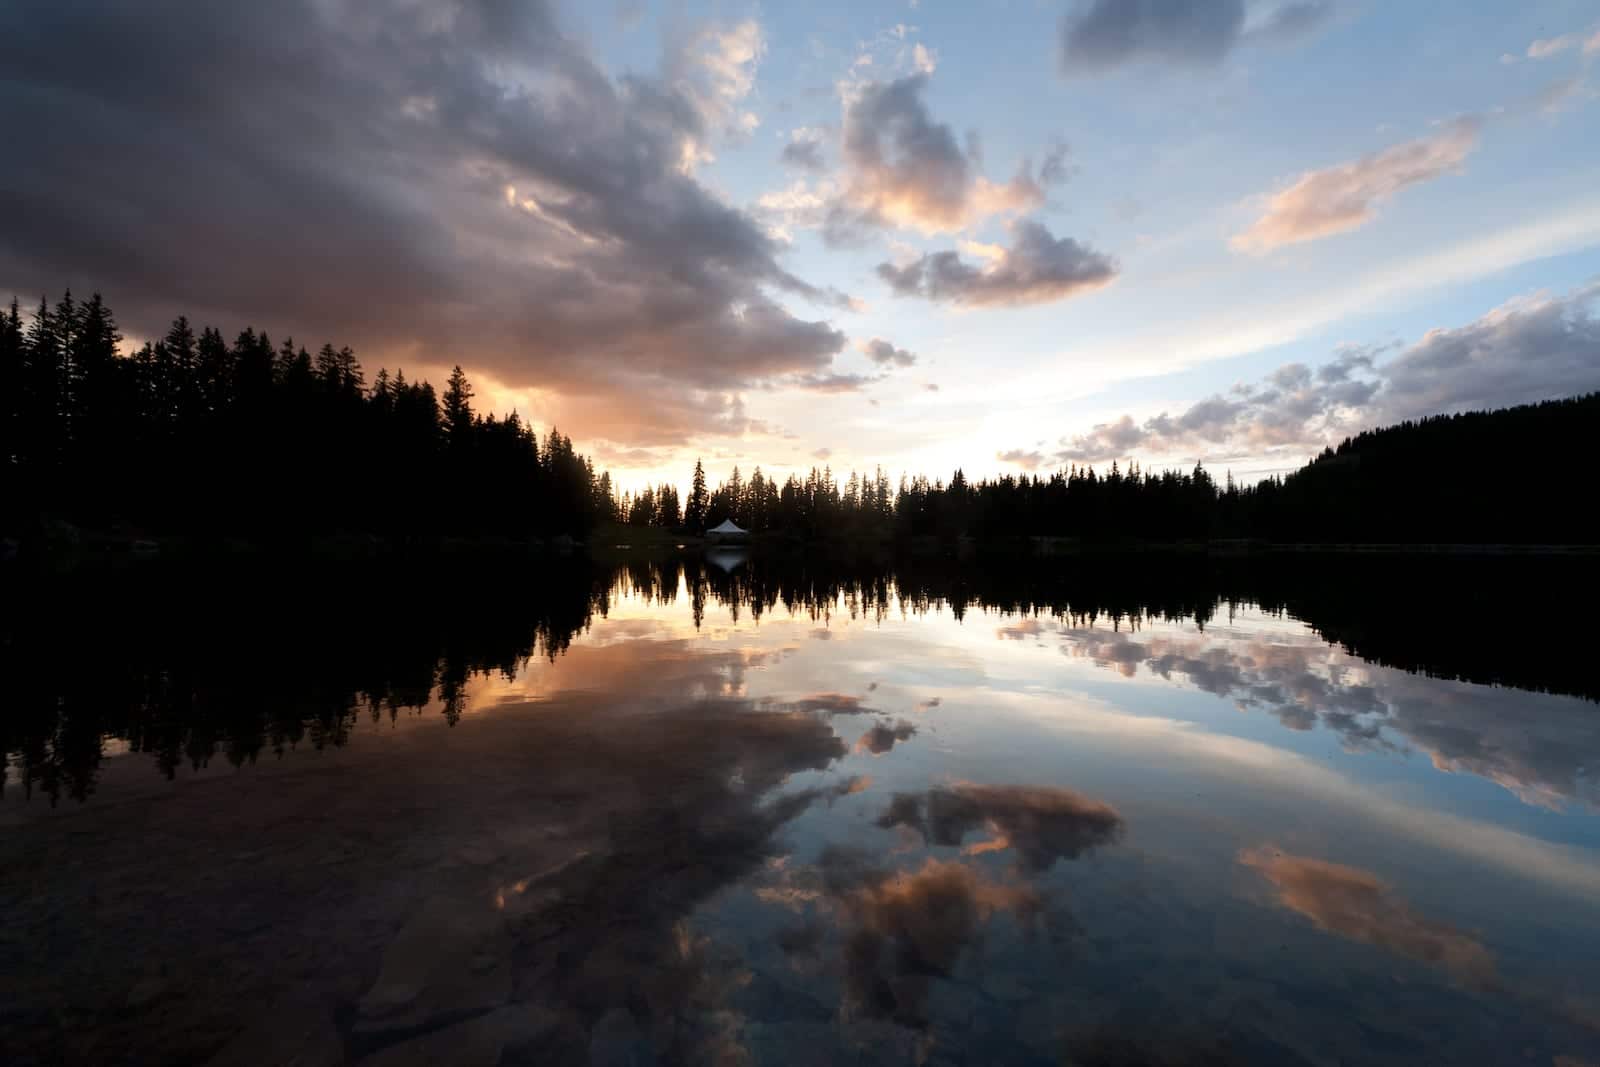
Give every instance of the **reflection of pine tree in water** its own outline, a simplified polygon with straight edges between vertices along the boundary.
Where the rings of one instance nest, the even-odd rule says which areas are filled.
[[[105,737],[152,756],[163,774],[204,766],[220,752],[235,767],[305,743],[319,749],[345,744],[363,712],[374,721],[439,700],[452,723],[464,711],[466,681],[490,673],[514,674],[532,655],[557,657],[587,624],[600,598],[585,567],[556,567],[534,575],[522,589],[474,592],[457,577],[419,566],[397,581],[386,573],[369,582],[339,574],[227,571],[196,574],[173,570],[52,580],[49,586],[18,590],[17,628],[4,635],[4,663],[15,697],[0,725],[0,742],[25,790],[83,798],[92,793]],[[445,590],[450,605],[442,611],[432,607],[434,591]],[[216,590],[226,590],[226,610],[215,605]],[[92,655],[92,670],[77,660]]]
[[[317,748],[346,744],[363,714],[375,722],[438,701],[448,722],[460,720],[470,679],[497,672],[511,678],[532,655],[556,657],[617,597],[671,605],[687,592],[687,612],[697,627],[721,610],[758,621],[774,612],[822,622],[837,614],[876,621],[946,609],[958,620],[974,609],[1109,628],[1137,628],[1147,620],[1192,620],[1202,628],[1246,605],[1296,618],[1356,655],[1389,666],[1454,678],[1599,698],[1600,690],[1578,649],[1580,629],[1559,624],[1571,615],[1569,591],[1593,586],[1593,565],[1570,561],[1214,561],[1142,556],[1098,557],[1045,564],[1015,559],[844,561],[756,552],[728,571],[697,556],[635,558],[611,567],[574,559],[532,570],[521,588],[478,588],[447,566],[383,562],[364,573],[217,570],[201,574],[169,569],[63,579],[14,591],[11,628],[0,645],[11,692],[0,726],[0,742],[26,792],[83,798],[93,792],[105,737],[152,756],[163,774],[204,766],[219,753],[236,767],[305,743]],[[1512,609],[1551,624],[1537,627],[1495,625]],[[506,561],[508,570],[528,570],[525,556]]]
[[[1594,586],[1597,564],[1583,559],[1269,558],[1235,560],[1157,555],[1104,555],[1044,561],[1000,555],[961,562],[912,556],[889,562],[756,552],[730,572],[691,557],[629,562],[626,582],[612,588],[669,603],[682,583],[690,592],[697,627],[711,605],[736,606],[756,621],[773,612],[796,613],[820,622],[835,613],[881,621],[895,615],[947,610],[958,620],[975,608],[1011,615],[1041,616],[1082,625],[1136,627],[1145,620],[1194,621],[1202,628],[1247,606],[1301,620],[1331,642],[1382,665],[1443,677],[1600,699],[1600,688],[1579,649],[1580,629],[1560,623],[1574,615],[1570,591]],[[1550,623],[1536,628],[1497,625],[1513,612]]]

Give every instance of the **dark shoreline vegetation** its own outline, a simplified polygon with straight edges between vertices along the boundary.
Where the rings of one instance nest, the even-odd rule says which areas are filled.
[[[92,795],[107,738],[148,756],[166,776],[221,760],[240,767],[297,745],[340,746],[360,726],[435,707],[452,725],[462,715],[468,680],[499,673],[509,678],[531,657],[557,658],[626,592],[669,603],[686,596],[697,628],[716,612],[751,618],[798,616],[823,624],[836,613],[877,620],[940,610],[960,619],[987,614],[1125,631],[1154,620],[1192,620],[1203,629],[1246,607],[1301,620],[1331,644],[1370,662],[1436,677],[1600,700],[1600,687],[1584,656],[1586,636],[1573,628],[1506,625],[1509,616],[1556,617],[1574,585],[1592,586],[1600,567],[1586,560],[1293,560],[1109,556],[1092,567],[1002,559],[980,568],[915,556],[890,563],[755,553],[726,561],[688,553],[599,564],[577,556],[559,567],[522,568],[506,583],[476,583],[443,560],[417,560],[400,572],[350,572],[329,562],[197,569],[159,561],[137,569],[16,576],[4,590],[13,608],[0,635],[0,655],[16,685],[0,723],[0,747],[11,765],[2,786],[57,800]],[[93,670],[79,663],[85,648],[95,649]],[[442,590],[449,610],[434,608]]]
[[[1584,454],[1600,415],[1600,393],[1497,411],[1435,417],[1365,432],[1325,451],[1297,472],[1244,487],[1205,470],[1148,472],[1132,464],[969,481],[959,469],[946,481],[851,472],[843,481],[825,467],[779,482],[756,470],[709,488],[699,463],[686,499],[671,484],[618,495],[611,480],[554,428],[542,440],[515,412],[503,419],[473,412],[471,385],[457,366],[441,398],[430,384],[380,369],[370,382],[350,348],[310,350],[247,328],[228,344],[220,331],[178,318],[162,339],[125,354],[114,316],[98,294],[80,304],[70,294],[25,319],[15,303],[0,319],[0,378],[6,382],[0,491],[7,503],[0,530],[24,549],[161,547],[172,543],[321,546],[349,554],[374,540],[426,548],[648,539],[645,528],[689,538],[729,518],[759,539],[805,544],[1009,543],[1017,547],[1220,544],[1226,550],[1266,544],[1353,546],[1567,546],[1600,544],[1588,500],[1556,457]]]

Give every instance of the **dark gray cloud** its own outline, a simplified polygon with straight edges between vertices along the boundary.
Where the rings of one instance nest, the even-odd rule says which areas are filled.
[[[265,6],[182,0],[154,5],[89,5],[23,0],[0,9],[0,57],[13,146],[26,146],[28,165],[0,169],[8,220],[0,236],[0,285],[16,290],[101,287],[132,333],[153,333],[179,309],[230,328],[255,325],[354,344],[368,362],[463,363],[509,384],[550,390],[565,428],[636,444],[670,443],[693,433],[749,429],[733,410],[738,390],[785,375],[826,373],[846,337],[827,322],[798,316],[777,302],[780,296],[837,308],[841,296],[809,285],[779,264],[782,247],[750,216],[720,200],[694,178],[693,164],[747,116],[737,105],[760,48],[749,26],[690,36],[661,77],[609,77],[560,25],[548,3],[469,0],[449,5],[291,1]],[[621,400],[630,422],[603,418]]]
[[[958,226],[965,220],[972,175],[971,165],[949,125],[933,122],[921,97],[929,79],[920,73],[886,84],[875,84],[864,87],[847,112],[843,140],[843,153],[864,188],[860,195],[876,213],[901,215],[908,222],[921,222],[938,226]]]
[[[1128,414],[1066,439],[1049,455],[1023,448],[999,453],[999,459],[1032,468],[1045,464],[1094,463],[1126,458],[1133,454],[1266,455],[1277,453],[1303,457],[1362,429],[1431,415],[1512,405],[1600,390],[1600,319],[1594,314],[1600,283],[1594,283],[1560,296],[1539,295],[1510,302],[1463,327],[1435,329],[1388,359],[1389,346],[1349,347],[1315,370],[1299,363],[1286,364],[1260,382],[1202,399],[1177,414],[1163,413],[1140,422]]]
[[[820,144],[814,141],[792,141],[784,147],[780,153],[780,162],[787,166],[797,169],[819,173],[828,169]]]
[[[1030,305],[1055,301],[1111,283],[1119,269],[1113,259],[1070,238],[1057,238],[1042,224],[1028,219],[1014,224],[1012,245],[983,267],[972,265],[953,250],[927,254],[903,266],[883,262],[876,271],[896,295],[970,306]]]
[[[1062,21],[1061,60],[1067,72],[1089,72],[1112,68],[1129,62],[1155,60],[1198,66],[1219,64],[1237,42],[1245,26],[1244,0],[1097,0]]]
[[[1235,47],[1247,42],[1284,43],[1300,39],[1321,26],[1332,13],[1333,5],[1323,0],[1291,0],[1270,9],[1253,23],[1248,23],[1245,0],[1091,0],[1062,18],[1059,61],[1067,75],[1099,73],[1129,64],[1151,62],[1191,68],[1213,67],[1221,63]]]
[[[906,349],[897,347],[890,342],[879,338],[874,338],[862,345],[862,352],[871,360],[880,366],[905,368],[914,365],[917,361],[917,357]]]
[[[880,227],[907,227],[927,233],[956,231],[992,214],[1025,212],[1044,205],[1050,187],[1066,180],[1065,145],[1051,148],[1036,171],[1032,160],[1024,160],[1011,180],[998,184],[983,176],[975,137],[964,149],[950,126],[933,119],[922,97],[930,79],[924,72],[885,83],[869,83],[855,89],[847,104],[840,145],[843,162],[842,195],[830,206],[821,229],[825,240],[836,246],[852,246]]]
[[[1507,405],[1600,389],[1600,318],[1596,314],[1600,285],[1599,281],[1560,297],[1541,296],[1512,302],[1460,328],[1433,330],[1380,369],[1385,385],[1379,400],[1385,418],[1406,418],[1429,413]]]

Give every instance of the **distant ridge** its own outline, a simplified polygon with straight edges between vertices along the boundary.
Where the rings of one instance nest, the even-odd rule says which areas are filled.
[[[1600,526],[1595,519],[1595,481],[1591,468],[1600,426],[1600,392],[1491,411],[1435,416],[1362,432],[1323,453],[1281,481],[1265,514],[1266,535],[1280,541],[1517,544],[1593,544],[1600,540]]]

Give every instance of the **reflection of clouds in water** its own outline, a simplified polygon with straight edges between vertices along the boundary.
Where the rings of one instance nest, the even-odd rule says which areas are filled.
[[[106,934],[102,944],[61,949],[61,975],[88,974],[82,1032],[137,1033],[127,1047],[177,1048],[172,1061],[206,1062],[214,1045],[276,989],[304,989],[321,1005],[355,1000],[363,1050],[403,1059],[418,1052],[409,1042],[455,1022],[526,1004],[554,1019],[549,1062],[588,1062],[591,1043],[613,1029],[655,1062],[705,1063],[738,1052],[735,1002],[746,967],[731,949],[717,947],[689,925],[720,892],[757,874],[782,850],[781,833],[798,815],[865,788],[865,780],[828,774],[848,752],[827,715],[726,694],[759,653],[648,638],[582,647],[531,672],[521,707],[504,706],[459,729],[400,733],[390,744],[353,749],[327,770],[284,761],[270,789],[238,776],[209,788],[173,790],[147,817],[145,803],[90,806],[79,817],[102,827],[85,859],[129,906],[108,913],[82,894],[80,864],[44,864],[27,876],[45,905],[6,917],[23,944],[47,944],[57,922]],[[54,1042],[56,982],[48,980],[11,1005],[40,1043]],[[125,1011],[126,976],[147,974],[154,960],[172,977],[158,1009]],[[162,930],[182,933],[184,959],[166,961],[175,941]],[[28,1062],[59,1060],[11,1040]],[[250,825],[248,861],[238,854],[240,821]],[[211,936],[218,929],[249,929],[249,936]],[[181,901],[170,893],[175,871],[184,884]],[[316,811],[318,832],[308,834],[305,812]]]
[[[810,973],[825,965],[830,920],[838,926],[844,1017],[859,1020],[888,1020],[916,1029],[926,1029],[933,980],[952,977],[964,955],[981,942],[992,916],[1007,912],[1031,935],[1041,923],[1053,939],[1061,936],[1071,921],[1030,878],[1048,870],[1058,858],[1072,859],[1119,838],[1123,821],[1111,807],[1067,789],[1030,786],[993,786],[961,783],[922,794],[896,794],[877,823],[883,827],[912,826],[931,844],[958,845],[969,831],[986,825],[997,837],[967,853],[1016,849],[1015,882],[993,880],[971,861],[927,857],[920,868],[904,872],[879,865],[879,857],[857,848],[828,844],[812,867],[774,868],[775,879],[755,891],[760,900],[798,912],[803,921],[780,928],[776,943],[798,970]]]
[[[856,747],[857,751],[870,753],[875,756],[886,754],[892,750],[897,742],[908,740],[917,733],[917,725],[902,718],[892,722],[885,720],[878,721],[857,740]]]
[[[1598,805],[1595,771],[1600,755],[1600,719],[1594,705],[1580,699],[1436,679],[1361,662],[1318,639],[1264,641],[1213,635],[1175,636],[1078,629],[1064,631],[1064,650],[1132,679],[1141,668],[1166,680],[1183,680],[1200,690],[1234,702],[1241,709],[1265,709],[1291,730],[1310,730],[1318,724],[1336,733],[1349,749],[1394,750],[1409,746],[1425,751],[1439,770],[1469,773],[1500,784],[1528,803],[1557,808],[1569,802]]]
[[[1419,914],[1372,871],[1319,859],[1289,854],[1273,847],[1241,850],[1238,862],[1259,872],[1277,891],[1279,904],[1303,916],[1325,932],[1443,969],[1465,986],[1506,995],[1527,1009],[1549,1014],[1566,1023],[1600,1033],[1600,1013],[1593,1008],[1593,1000],[1524,981],[1512,981],[1501,977],[1492,954],[1478,939],[1447,924]]]
[[[603,846],[536,884],[554,892],[557,903],[516,919],[518,940],[540,946],[540,957],[565,962],[535,980],[551,982],[545,1001],[580,1018],[594,1005],[621,1007],[637,1016],[649,1042],[663,1055],[692,1062],[728,1050],[727,1011],[718,1007],[736,983],[738,961],[719,959],[683,920],[716,892],[759,871],[775,850],[778,830],[815,803],[860,791],[864,783],[858,777],[804,789],[779,789],[797,773],[825,770],[847,752],[822,715],[800,710],[760,710],[744,699],[704,700],[650,715],[628,715],[624,729],[604,698],[596,698],[590,715],[547,717],[551,756],[562,764],[557,794],[586,790],[595,794],[589,805],[605,812]]]
[[[1040,619],[1029,617],[999,628],[995,631],[999,638],[1007,640],[1021,641],[1038,636],[1045,632],[1045,628]]]
[[[844,1007],[848,1017],[889,1019],[918,1028],[927,1025],[926,1007],[934,978],[950,978],[963,953],[980,939],[984,926],[995,912],[1008,911],[1024,923],[1033,924],[1045,906],[1042,895],[1032,888],[1009,886],[989,881],[967,864],[930,859],[914,873],[880,870],[860,851],[830,846],[818,862],[824,887],[849,928],[843,937]],[[815,951],[819,934],[789,935],[790,951]]]
[[[650,629],[637,627],[637,620],[605,623],[605,629],[621,625],[617,639],[572,645],[559,659],[538,664],[512,679],[495,676],[475,681],[472,700],[485,704],[511,704],[533,699],[557,698],[567,700],[590,694],[606,693],[619,704],[639,708],[702,698],[744,696],[749,671],[778,662],[795,651],[789,647],[770,648],[706,647],[690,638],[649,636]]]
[[[1372,872],[1323,860],[1288,854],[1269,847],[1240,852],[1239,862],[1256,870],[1278,890],[1278,903],[1306,917],[1324,931],[1446,969],[1457,979],[1475,986],[1486,986],[1496,981],[1493,957],[1479,941],[1450,926],[1419,915]]]
[[[862,697],[835,692],[819,692],[789,700],[768,702],[768,706],[792,710],[834,715],[878,714],[877,709],[865,704]]]
[[[967,834],[984,827],[992,834],[991,839],[967,847],[967,853],[1013,850],[1019,867],[1039,874],[1048,870],[1059,858],[1074,859],[1093,848],[1117,841],[1124,829],[1123,819],[1114,807],[1066,788],[1038,786],[998,786],[964,782],[929,790],[926,794],[896,793],[877,823],[884,828],[903,826],[917,831],[929,845],[960,846]]]
[[[1356,781],[1330,768],[1324,761],[1273,744],[1197,728],[1194,722],[1120,710],[1106,701],[1081,697],[1066,702],[1056,693],[994,691],[985,696],[991,707],[1030,719],[1036,726],[1083,744],[1116,765],[1131,759],[1238,786],[1266,827],[1290,810],[1336,827],[1344,819],[1380,835],[1445,851],[1519,880],[1528,880],[1581,901],[1600,898],[1600,866],[1592,850],[1561,845],[1485,821],[1426,806]],[[1160,819],[1149,828],[1160,831]]]

